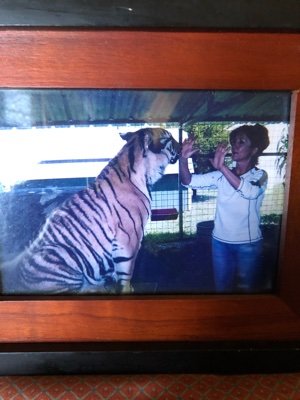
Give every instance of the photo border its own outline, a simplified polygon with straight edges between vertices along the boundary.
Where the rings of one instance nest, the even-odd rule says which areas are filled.
[[[210,295],[122,296],[118,297],[84,296],[61,297],[57,296],[3,296],[0,302],[0,343],[74,342],[178,342],[247,341],[294,341],[300,339],[300,260],[297,247],[300,235],[300,167],[300,107],[296,97],[300,86],[300,35],[283,33],[231,33],[174,31],[59,29],[19,29],[0,29],[0,43],[1,65],[0,87],[5,88],[164,89],[251,90],[288,90],[292,92],[291,133],[286,182],[286,194],[283,221],[278,283],[274,295]]]

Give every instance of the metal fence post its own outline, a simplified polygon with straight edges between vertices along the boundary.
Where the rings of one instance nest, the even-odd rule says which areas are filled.
[[[183,189],[180,181],[179,172],[178,175],[178,183],[179,209],[179,236],[181,240],[183,237],[183,193]],[[182,142],[183,132],[183,128],[181,124],[180,123],[179,130],[179,143],[181,146]],[[178,168],[178,173],[179,171],[179,166]]]

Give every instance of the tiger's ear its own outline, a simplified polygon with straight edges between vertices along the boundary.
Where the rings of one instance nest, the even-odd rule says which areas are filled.
[[[121,133],[119,134],[122,139],[128,142],[132,136],[133,132],[128,132],[126,133]]]

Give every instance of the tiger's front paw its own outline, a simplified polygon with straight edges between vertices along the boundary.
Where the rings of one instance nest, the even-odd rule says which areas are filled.
[[[119,290],[120,294],[130,294],[134,292],[134,290],[130,282],[129,281],[127,282],[123,282],[119,284]]]

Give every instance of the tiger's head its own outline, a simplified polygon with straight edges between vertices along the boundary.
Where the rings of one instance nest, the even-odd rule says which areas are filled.
[[[161,178],[167,165],[170,164],[175,164],[179,156],[180,146],[178,142],[172,137],[171,133],[164,129],[160,128],[143,128],[137,131],[121,134],[121,137],[127,141],[129,161],[131,171],[136,172],[141,176],[146,176],[146,181],[148,186],[152,186],[157,180]],[[139,148],[138,155],[135,151]]]
[[[144,157],[146,157],[148,151],[157,154],[165,154],[168,160],[168,163],[175,164],[178,159],[180,150],[180,146],[178,142],[172,137],[171,133],[164,129],[160,128],[143,128],[135,132],[130,132],[119,135],[125,140],[129,143],[137,138],[138,138],[141,147],[143,152]]]

